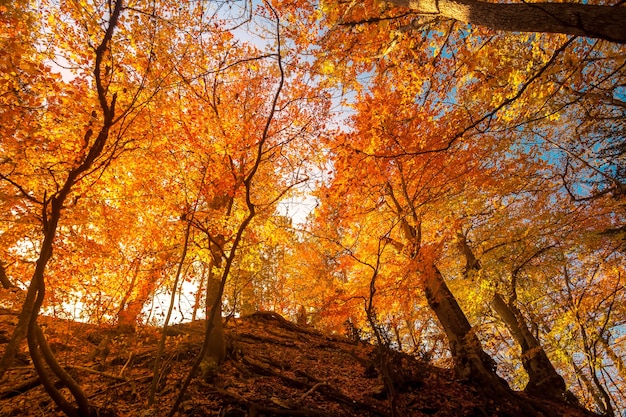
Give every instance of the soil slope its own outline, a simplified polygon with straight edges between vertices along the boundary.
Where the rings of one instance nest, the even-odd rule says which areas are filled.
[[[298,326],[273,313],[257,313],[242,319],[234,319],[227,322],[228,359],[210,383],[195,377],[176,415],[184,416],[374,416],[524,416],[517,407],[495,398],[482,398],[475,388],[454,380],[451,371],[433,367],[406,355],[388,352],[381,353],[373,346],[356,343],[346,338],[324,335],[306,326]],[[43,317],[40,321],[59,360],[79,382],[102,416],[163,416],[167,414],[201,346],[205,322],[176,325],[169,329],[161,379],[158,384],[156,405],[148,408],[147,401],[160,329],[143,328],[131,333],[121,333],[116,329]],[[57,416],[61,414],[41,386],[24,345],[22,352],[0,385],[0,416]],[[546,416],[583,417],[591,414],[562,404],[553,404],[518,393],[521,399],[537,405]],[[18,318],[13,314],[2,314],[0,318],[0,353],[4,348]]]

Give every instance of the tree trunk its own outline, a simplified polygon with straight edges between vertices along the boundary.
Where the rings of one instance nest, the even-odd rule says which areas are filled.
[[[626,368],[623,357],[619,356],[615,351],[610,345],[606,337],[600,337],[599,340],[604,348],[605,351],[615,366],[618,374],[624,380],[626,380]]]
[[[7,289],[16,287],[16,285],[11,282],[7,275],[6,270],[1,260],[0,262],[0,285],[2,285],[2,288]]]
[[[206,300],[207,305],[206,312],[206,320],[212,320],[212,324],[210,327],[208,336],[207,347],[203,358],[200,367],[203,378],[210,381],[216,373],[218,368],[223,362],[226,356],[226,349],[224,332],[222,320],[222,307],[220,290],[221,280],[219,276],[215,274],[213,270],[216,263],[220,266],[221,262],[217,262],[212,260],[209,265],[209,271],[207,283]]]
[[[558,33],[602,39],[619,43],[626,43],[626,7],[620,6],[593,5],[577,3],[535,3],[523,2],[511,4],[493,3],[474,0],[386,0],[394,5],[409,8],[417,13],[445,17],[479,26],[484,26],[494,30],[513,32],[529,32]]]
[[[598,410],[599,410],[599,415],[607,415],[607,409],[603,398],[591,381],[585,374],[581,367],[576,364],[573,359],[570,358],[570,361],[574,369],[576,375],[579,381],[582,381],[582,383],[592,397]]]
[[[455,372],[458,378],[472,382],[482,387],[508,388],[507,383],[495,373],[495,362],[483,350],[480,342],[454,296],[449,289],[441,273],[435,266],[431,266],[431,270],[426,273],[425,290],[428,304],[435,313],[446,334],[455,364]]]
[[[51,222],[54,226],[48,229],[44,238],[41,251],[23,303],[21,311],[18,318],[18,322],[15,327],[11,338],[5,349],[4,353],[0,361],[0,378],[2,378],[11,365],[19,350],[20,344],[23,341],[27,334],[29,323],[33,314],[38,314],[38,312],[33,312],[35,301],[37,297],[37,280],[44,280],[44,272],[48,261],[52,253],[52,245],[56,232],[56,225],[57,221],[56,216],[52,216]]]
[[[0,377],[8,369],[18,350],[20,342],[26,337],[29,345],[31,357],[44,387],[55,402],[68,416],[75,412],[83,416],[91,415],[92,411],[87,398],[73,379],[58,363],[47,345],[45,337],[38,327],[37,320],[40,308],[45,298],[45,272],[47,265],[53,254],[54,242],[65,202],[72,189],[84,174],[90,171],[98,157],[100,157],[109,138],[109,132],[114,122],[117,93],[112,94],[109,104],[106,90],[103,84],[100,71],[103,58],[111,40],[123,7],[123,0],[117,0],[109,18],[109,24],[100,45],[96,48],[94,74],[97,91],[103,114],[103,124],[93,144],[84,148],[86,154],[78,166],[70,170],[63,186],[55,192],[53,196],[48,198],[44,196],[41,215],[44,234],[39,254],[19,317],[11,338],[0,361]],[[78,409],[69,404],[51,381],[51,377],[43,368],[44,361],[71,392],[78,405]],[[86,144],[93,133],[90,128],[85,134],[84,140]]]
[[[484,351],[478,338],[438,269],[433,265],[430,271],[426,271],[425,288],[427,300],[430,307],[435,313],[446,334],[455,364],[455,373],[459,379],[469,382],[484,395],[491,399],[495,398],[515,404],[520,408],[521,415],[532,416],[548,415],[548,410],[539,403],[530,399],[521,399],[511,390],[505,380],[498,376],[496,372],[496,365],[492,358]]]
[[[557,372],[537,339],[533,336],[525,322],[523,317],[517,307],[508,303],[497,293],[493,297],[491,305],[509,329],[513,337],[521,348],[523,366],[529,377],[529,381],[524,390],[530,394],[562,401],[569,397],[564,380]]]

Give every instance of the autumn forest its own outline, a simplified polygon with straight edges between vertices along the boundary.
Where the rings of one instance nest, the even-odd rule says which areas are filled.
[[[206,323],[202,347],[180,393],[196,378],[212,379],[226,357],[223,321],[261,311],[275,312],[294,323],[402,353],[454,371],[454,376],[486,393],[515,401],[513,390],[579,406],[603,416],[622,416],[626,407],[626,4],[611,0],[547,2],[460,0],[420,1],[392,0],[206,0],[175,2],[158,0],[0,0],[0,312],[16,317],[0,357],[0,380],[25,350],[51,400],[68,416],[98,415],[81,385],[58,361],[40,324],[42,316],[112,327],[128,334],[145,325],[164,329],[155,346],[163,353],[168,325],[194,321]],[[146,402],[153,405],[162,354],[154,358],[154,381]],[[539,415],[531,404],[522,404],[528,415]]]

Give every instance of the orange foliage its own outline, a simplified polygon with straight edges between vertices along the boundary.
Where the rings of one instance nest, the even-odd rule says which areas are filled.
[[[172,292],[189,299],[194,318],[202,316],[207,278],[216,272],[227,274],[223,310],[234,315],[265,308],[337,333],[348,323],[369,337],[381,330],[390,346],[446,364],[449,358],[444,333],[429,306],[427,282],[439,270],[480,339],[513,386],[524,386],[520,354],[504,324],[489,307],[495,293],[507,298],[518,310],[572,390],[589,408],[625,410],[626,405],[617,393],[624,390],[624,299],[625,91],[624,49],[620,44],[556,34],[506,33],[414,13],[376,1],[271,2],[252,10],[224,12],[211,3],[127,2],[109,39],[100,46],[111,18],[111,2],[14,2],[0,7],[0,61],[0,259],[9,279],[23,289],[39,285],[35,273],[40,271],[46,285],[44,311],[99,323],[112,322],[131,327],[152,319],[159,324],[163,312],[147,309]],[[280,209],[280,202],[313,194],[318,204],[305,223],[296,226]],[[192,226],[184,260],[181,253],[187,224]],[[179,264],[184,285],[174,286]],[[583,376],[592,382],[578,385]],[[219,260],[229,259],[228,270]]]

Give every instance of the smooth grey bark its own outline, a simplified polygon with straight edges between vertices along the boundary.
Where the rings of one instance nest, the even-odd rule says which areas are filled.
[[[424,264],[424,289],[428,304],[436,316],[446,335],[454,362],[455,372],[459,379],[473,382],[477,386],[483,389],[503,396],[508,395],[509,389],[508,384],[496,374],[496,365],[492,358],[483,350],[480,340],[437,267],[429,261]],[[407,185],[402,177],[400,194],[406,203],[407,207],[403,207],[391,184],[387,183],[387,194],[400,219],[400,225],[406,242],[397,242],[392,239],[387,239],[398,251],[413,259],[420,257],[422,232],[420,217],[407,190]],[[472,256],[472,261],[465,252],[468,264],[472,263],[472,268],[478,268],[479,262]],[[413,219],[415,225],[410,224],[407,218]]]
[[[426,296],[429,306],[435,313],[448,339],[450,350],[455,362],[455,372],[458,378],[475,382],[486,382],[508,388],[505,382],[495,374],[495,363],[491,357],[485,353],[475,332],[446,283],[439,270],[433,266],[431,271],[425,277],[424,284]]]
[[[558,33],[602,39],[618,43],[626,43],[626,6],[616,6],[594,5],[575,3],[552,3],[546,2],[536,3],[524,2],[510,4],[492,3],[474,0],[386,0],[391,4],[401,7],[406,7],[419,14],[445,17],[474,25],[487,27],[491,29],[510,32],[529,32]]]

